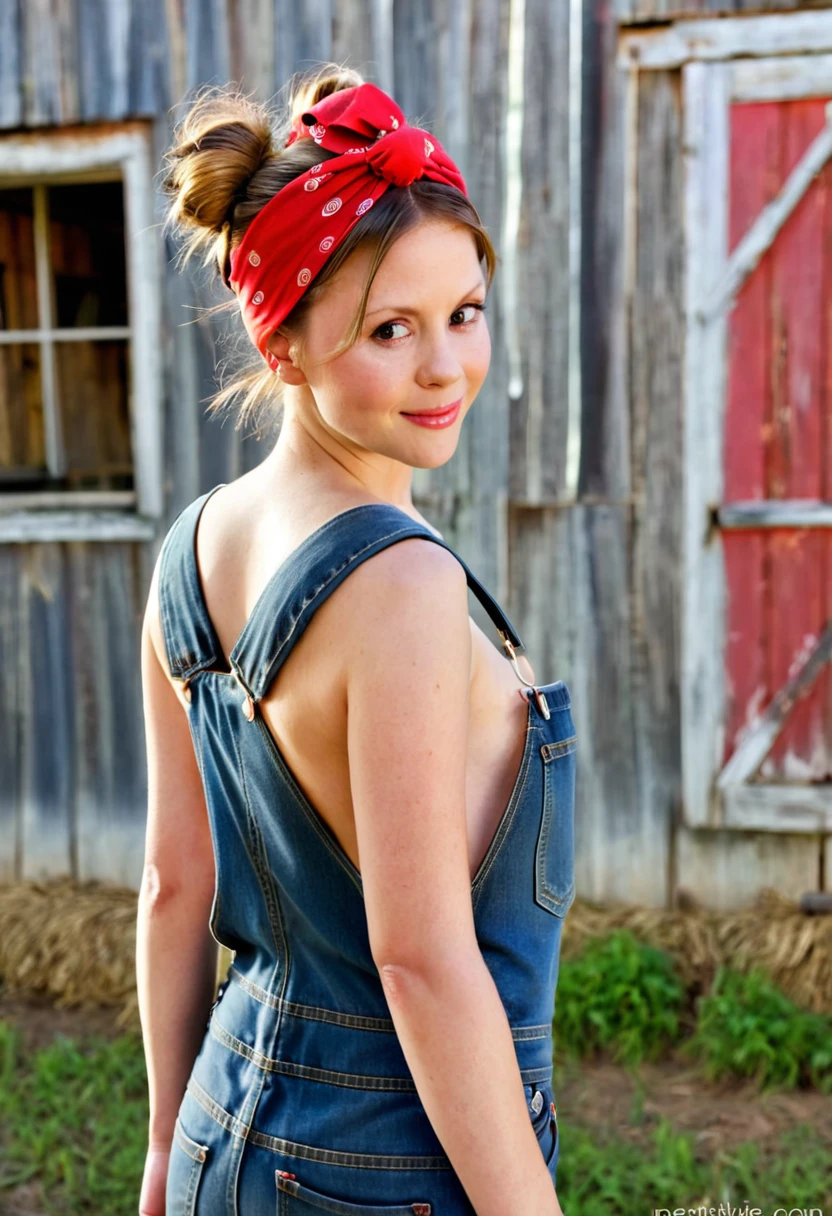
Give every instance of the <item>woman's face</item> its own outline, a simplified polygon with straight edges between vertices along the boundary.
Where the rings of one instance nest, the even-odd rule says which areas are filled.
[[[472,233],[461,225],[432,220],[425,221],[396,240],[381,263],[371,288],[362,330],[351,348],[327,362],[321,361],[347,333],[357,311],[371,256],[369,251],[357,250],[342,266],[308,314],[300,366],[313,397],[315,409],[325,427],[353,445],[416,467],[431,468],[444,464],[456,450],[462,423],[487,374],[492,346],[485,317],[480,308],[487,292]],[[421,425],[409,416],[446,407],[459,400],[459,408],[449,425]]]

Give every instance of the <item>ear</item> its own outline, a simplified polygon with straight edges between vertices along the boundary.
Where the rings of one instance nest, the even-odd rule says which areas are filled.
[[[306,377],[302,369],[292,356],[290,339],[285,335],[275,332],[268,340],[267,349],[278,362],[277,373],[286,384],[301,385],[307,383]]]

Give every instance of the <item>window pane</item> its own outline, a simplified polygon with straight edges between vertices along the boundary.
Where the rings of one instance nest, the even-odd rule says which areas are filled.
[[[38,325],[33,226],[33,191],[29,188],[15,189],[0,189],[0,329],[35,329]]]
[[[121,182],[83,184],[79,183],[50,187],[48,193],[51,253],[55,295],[56,326],[63,327],[127,326],[127,304],[123,191]]]
[[[128,398],[128,354],[126,341],[73,342],[57,342],[55,350],[57,388],[60,405],[67,470],[68,488],[124,489],[133,487]]]
[[[35,344],[0,345],[0,485],[7,489],[17,474],[24,483],[35,474],[41,475],[45,467],[45,456],[40,367],[40,347]]]

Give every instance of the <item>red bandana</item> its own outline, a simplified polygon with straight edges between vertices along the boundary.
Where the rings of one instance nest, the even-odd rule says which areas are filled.
[[[287,146],[304,136],[338,155],[315,165],[280,190],[260,211],[249,226],[240,245],[232,253],[229,281],[238,296],[245,326],[252,341],[274,370],[278,362],[265,345],[350,230],[392,184],[404,187],[423,177],[455,186],[468,197],[463,177],[434,135],[418,127],[410,126],[398,105],[389,95],[370,82],[328,95],[300,117],[287,141]]]

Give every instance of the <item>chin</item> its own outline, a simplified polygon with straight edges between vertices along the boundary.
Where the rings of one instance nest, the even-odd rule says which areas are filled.
[[[453,457],[458,447],[458,439],[452,443],[428,445],[422,451],[415,451],[401,458],[403,463],[409,464],[412,468],[432,469],[441,467]]]

